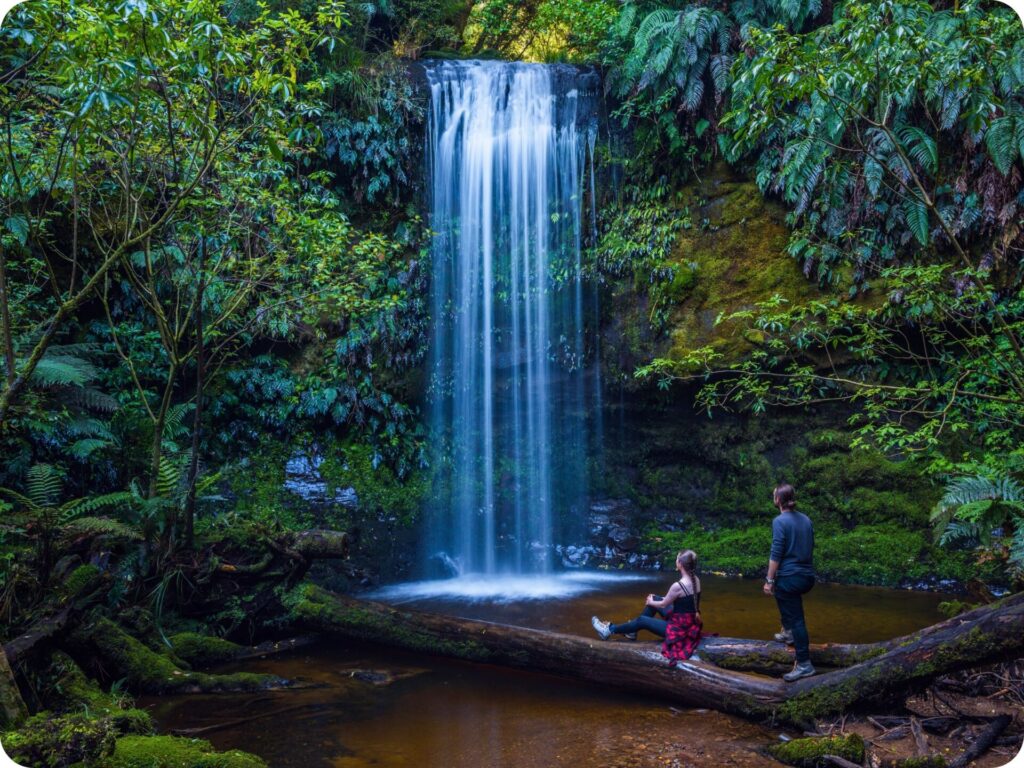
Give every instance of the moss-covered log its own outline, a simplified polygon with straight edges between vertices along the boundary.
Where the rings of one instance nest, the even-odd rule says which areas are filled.
[[[290,651],[310,645],[318,639],[314,634],[280,640],[271,640],[252,646],[241,645],[219,638],[192,632],[182,632],[171,635],[168,639],[175,656],[191,665],[202,666],[229,661],[263,657]]]
[[[169,657],[155,651],[130,635],[109,619],[100,618],[75,630],[73,637],[77,644],[92,651],[102,662],[105,669],[116,678],[124,678],[132,691],[142,693],[196,693],[263,690],[290,686],[289,681],[272,675],[245,673],[217,675],[189,671],[181,668]]]
[[[39,618],[24,631],[4,644],[3,649],[10,666],[16,666],[27,656],[68,630],[79,615],[95,602],[97,597],[110,584],[111,576],[102,572],[95,565],[82,565],[67,576],[58,591],[58,596],[53,612]]]
[[[723,668],[738,671],[778,674],[792,668],[794,657],[792,649],[783,643],[751,639],[720,637],[708,637],[702,642],[700,654],[703,659],[710,661]],[[855,644],[811,644],[812,663],[819,667],[832,668],[850,666],[880,655],[891,649],[898,641],[887,641],[877,643]]]
[[[689,706],[705,707],[749,717],[772,717],[796,724],[863,704],[896,697],[927,684],[938,675],[1020,653],[1024,646],[1024,592],[902,638],[877,645],[874,655],[851,666],[788,684],[765,676],[728,670],[709,662],[721,648],[747,646],[755,641],[708,639],[700,651],[708,660],[684,662],[670,668],[654,644],[614,642],[412,611],[336,595],[310,585],[301,585],[293,594],[290,606],[297,621],[316,631],[396,646],[414,651],[502,665],[575,678],[630,691],[658,695]],[[855,658],[871,647],[856,647]]]
[[[348,556],[350,543],[350,538],[347,533],[324,529],[313,529],[298,532],[292,535],[288,543],[288,547],[308,560],[323,559],[344,558]]]
[[[5,653],[0,647],[0,727],[13,727],[27,717],[28,712]]]

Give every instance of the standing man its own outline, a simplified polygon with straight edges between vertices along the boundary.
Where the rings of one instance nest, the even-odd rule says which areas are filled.
[[[802,598],[814,585],[813,555],[814,535],[811,521],[804,513],[796,511],[795,490],[790,484],[781,484],[774,489],[773,500],[779,511],[772,524],[772,541],[768,571],[764,588],[764,594],[776,597],[783,629],[775,638],[795,645],[796,663],[791,671],[782,676],[788,682],[816,674],[810,660],[809,639],[804,617]]]

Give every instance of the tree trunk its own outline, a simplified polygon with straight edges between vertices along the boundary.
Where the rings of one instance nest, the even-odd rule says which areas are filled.
[[[195,507],[199,464],[198,459],[200,443],[203,408],[205,365],[205,356],[203,318],[203,304],[205,288],[205,263],[206,247],[205,238],[201,236],[198,243],[199,253],[199,276],[195,312],[196,355],[195,408],[191,441],[191,452],[189,470],[187,481],[187,493],[184,511],[184,539],[186,547],[191,547],[193,540]]]
[[[711,662],[729,655],[729,649],[746,648],[774,656],[776,644],[722,638],[705,640],[698,653],[706,660],[682,662],[671,669],[655,644],[607,642],[583,637],[417,612],[333,594],[310,585],[303,585],[292,609],[300,624],[318,631],[431,654],[513,667],[584,680],[619,689],[662,697],[688,706],[708,708],[752,718],[769,718],[799,724],[870,702],[899,697],[930,682],[936,676],[1020,653],[1024,645],[1024,592],[897,640],[862,646],[818,646],[818,659],[867,659],[842,669],[824,673],[789,684],[777,679],[728,670]]]

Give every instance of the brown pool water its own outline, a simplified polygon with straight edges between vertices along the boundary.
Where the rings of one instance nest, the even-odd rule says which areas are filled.
[[[258,754],[276,768],[402,766],[467,768],[479,766],[603,766],[627,768],[653,766],[776,766],[757,751],[778,738],[778,731],[709,711],[676,709],[665,703],[550,677],[409,654],[382,647],[327,639],[310,648],[233,667],[315,682],[323,687],[257,694],[162,697],[142,700],[163,731],[210,726],[238,720],[238,724],[199,735],[222,749],[240,748]],[[937,621],[941,595],[834,585],[817,585],[805,602],[809,626],[814,641],[868,642],[904,634]],[[592,592],[564,600],[468,601],[441,598],[403,603],[410,607],[589,636],[591,614],[620,621],[636,613],[648,592],[662,592],[671,576],[662,574],[639,580],[605,583]],[[760,594],[761,582],[706,576],[702,609],[708,630],[730,636],[767,637],[778,628],[775,602]]]

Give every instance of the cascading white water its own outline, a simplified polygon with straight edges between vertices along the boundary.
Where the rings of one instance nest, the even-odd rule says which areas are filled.
[[[582,515],[586,496],[587,410],[598,388],[585,386],[584,292],[580,274],[581,214],[587,153],[593,146],[593,75],[571,67],[516,63],[462,61],[427,64],[430,101],[427,144],[431,191],[430,223],[433,233],[431,393],[432,461],[436,479],[430,547],[454,555],[464,572],[547,571],[555,528],[562,518]]]

